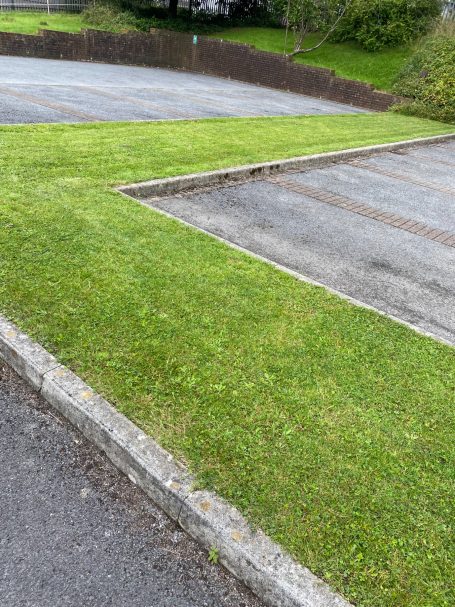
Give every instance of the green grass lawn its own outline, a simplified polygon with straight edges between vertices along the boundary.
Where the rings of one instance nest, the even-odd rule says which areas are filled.
[[[447,132],[450,126],[391,114],[351,115],[114,124],[45,125],[0,127],[0,310],[72,368],[128,416],[190,466],[204,486],[217,490],[301,561],[357,605],[365,607],[449,607],[455,603],[453,550],[454,416],[455,356],[451,349],[371,311],[355,307],[320,288],[308,285],[112,191],[113,185],[248,163]]]
[[[0,31],[34,34],[40,29],[49,29],[58,31],[73,32],[78,32],[84,27],[82,19],[80,14],[56,13],[47,14],[46,12],[10,11],[12,12],[0,12]]]
[[[355,43],[335,43],[327,42],[318,49],[309,53],[295,57],[294,61],[322,67],[333,69],[338,76],[362,81],[372,84],[379,90],[390,90],[394,79],[412,52],[412,47],[387,49],[372,53],[367,52]],[[261,50],[265,50],[283,54],[285,47],[285,30],[276,28],[245,27],[247,28],[232,28],[213,35],[213,37],[250,44]],[[315,34],[308,36],[304,47],[308,48],[319,41],[319,36]],[[293,51],[294,38],[291,31],[288,36],[287,52]]]

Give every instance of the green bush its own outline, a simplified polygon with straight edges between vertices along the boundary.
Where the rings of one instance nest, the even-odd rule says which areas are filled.
[[[217,22],[216,17],[199,12],[190,19],[187,11],[180,10],[177,18],[168,18],[166,9],[162,7],[151,7],[146,11],[139,10],[138,6],[129,3],[131,10],[127,10],[115,0],[112,0],[108,3],[99,3],[90,5],[82,14],[84,24],[96,28],[115,32],[136,31],[148,31],[152,28],[158,28],[184,32],[190,32],[198,34],[210,34],[223,29]]]
[[[337,41],[355,40],[364,48],[369,51],[375,51],[383,48],[404,45],[427,33],[441,13],[441,0],[353,0],[353,3],[334,34],[333,39]]]
[[[137,19],[135,15],[129,11],[121,11],[118,7],[111,5],[98,3],[89,6],[82,12],[82,17],[85,24],[98,28],[116,32],[147,29],[146,24],[141,20]]]
[[[187,8],[179,7],[175,17],[171,16],[169,10],[169,1],[161,2],[152,2],[148,0],[101,0],[116,5],[122,10],[130,11],[138,18],[157,21],[157,27],[179,31],[192,31],[196,28],[198,33],[209,33],[223,27],[250,24],[248,25],[267,26],[277,21],[272,15],[269,0],[229,0],[226,6],[228,13],[209,10],[209,5],[203,0],[192,0],[192,15],[190,16]],[[220,7],[224,0],[219,0]],[[217,7],[212,3],[212,9]]]
[[[398,76],[394,86],[394,93],[410,98],[411,102],[395,107],[398,111],[412,115],[436,119],[446,122],[455,123],[455,37],[448,35],[436,35],[425,40],[420,47],[407,63]]]

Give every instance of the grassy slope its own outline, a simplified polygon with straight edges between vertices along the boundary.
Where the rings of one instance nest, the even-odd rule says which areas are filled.
[[[411,48],[395,48],[369,54],[354,43],[331,43],[327,42],[316,50],[304,55],[296,56],[295,61],[335,70],[337,75],[351,79],[361,80],[373,84],[378,90],[390,90],[393,80],[411,53]],[[260,49],[280,53],[284,53],[285,41],[285,31],[281,29],[271,28],[247,27],[249,28],[231,28],[212,36],[224,39],[251,44]],[[315,44],[319,39],[317,35],[310,35],[305,42],[307,48]],[[289,33],[287,50],[291,51],[293,47],[293,34]]]
[[[0,31],[15,32],[29,34],[34,34],[40,29],[49,29],[58,31],[73,32],[79,32],[84,26],[80,15],[76,14],[54,13],[48,14],[44,12],[30,12],[26,11],[20,12],[10,11],[12,12],[4,12],[0,13]]]
[[[389,607],[448,606],[454,603],[449,525],[453,519],[453,435],[451,428],[455,366],[454,351],[367,310],[356,308],[319,288],[309,286],[112,192],[111,185],[264,160],[445,132],[449,127],[391,114],[337,117],[213,120],[194,122],[0,127],[0,310],[59,356],[132,419],[189,464],[204,484],[218,490],[304,563],[359,605]]]

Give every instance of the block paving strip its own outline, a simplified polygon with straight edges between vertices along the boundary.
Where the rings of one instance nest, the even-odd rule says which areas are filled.
[[[426,181],[417,177],[410,177],[400,173],[390,171],[381,167],[359,160],[353,160],[349,162],[350,165],[396,179],[410,183],[447,194],[455,195],[455,189]]]
[[[423,223],[369,206],[339,195],[307,185],[298,183],[282,175],[268,177],[267,181],[280,186],[290,191],[304,195],[314,199],[320,202],[326,203],[369,218],[427,239],[455,248],[455,233],[450,232],[435,228]]]

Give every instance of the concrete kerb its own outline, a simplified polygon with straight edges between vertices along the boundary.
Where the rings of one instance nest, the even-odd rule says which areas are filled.
[[[213,546],[218,549],[220,563],[253,590],[264,602],[272,607],[352,607],[349,603],[330,589],[328,585],[296,562],[259,530],[253,530],[239,512],[215,494],[205,491],[193,490],[194,478],[185,467],[68,369],[59,363],[54,357],[5,318],[0,315],[0,357],[10,365],[54,407],[110,458],[115,465],[150,496],[161,508],[206,549]]]
[[[203,188],[216,188],[239,182],[265,178],[271,175],[292,170],[302,170],[320,168],[336,163],[340,163],[369,156],[375,154],[383,153],[427,145],[444,143],[455,139],[455,133],[450,134],[409,140],[332,152],[261,163],[250,164],[238,167],[154,180],[123,186],[116,188],[120,193],[139,199],[168,196],[189,190]]]

